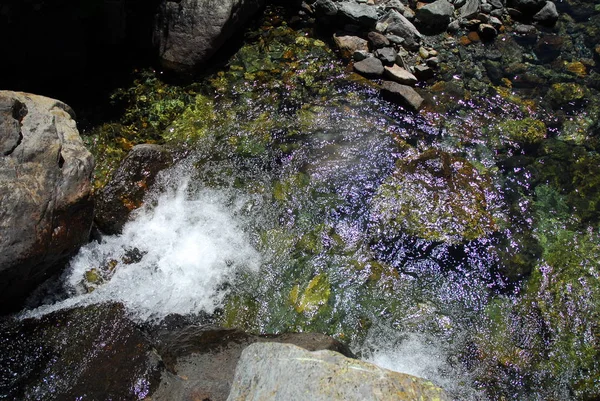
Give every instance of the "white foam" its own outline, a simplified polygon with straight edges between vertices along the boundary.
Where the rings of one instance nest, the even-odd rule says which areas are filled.
[[[356,348],[362,355],[364,359],[381,367],[394,371],[424,378],[433,382],[447,391],[453,396],[463,400],[481,400],[482,394],[473,387],[471,375],[457,362],[452,363],[450,353],[447,348],[448,344],[444,345],[438,340],[431,336],[418,333],[401,333],[389,327],[382,325],[375,325],[369,332],[364,343]]]
[[[110,301],[123,303],[135,318],[142,321],[160,319],[169,314],[192,314],[202,312],[212,313],[220,305],[226,293],[223,287],[241,269],[257,270],[261,259],[238,223],[223,194],[213,190],[201,190],[191,194],[187,187],[187,180],[181,180],[176,187],[156,197],[156,206],[141,209],[134,220],[126,224],[121,235],[104,237],[100,243],[94,242],[82,248],[71,262],[66,281],[76,294],[72,297],[55,305],[41,307],[26,315],[36,316],[67,307]],[[121,260],[131,249],[138,249],[143,256],[139,261],[129,264],[120,263],[111,279],[100,285],[91,293],[87,293],[81,284],[87,271],[105,264],[111,260]]]

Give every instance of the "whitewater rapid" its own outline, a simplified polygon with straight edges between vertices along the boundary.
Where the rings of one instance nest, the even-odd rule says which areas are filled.
[[[99,242],[94,241],[83,247],[73,259],[63,278],[64,286],[71,295],[68,299],[23,313],[25,317],[35,317],[65,308],[108,302],[121,302],[134,319],[140,321],[160,320],[170,314],[196,314],[201,312],[212,313],[220,306],[227,292],[227,284],[234,280],[236,274],[245,271],[256,271],[260,265],[260,255],[251,244],[249,236],[244,232],[236,215],[242,206],[240,202],[232,202],[224,193],[206,188],[190,190],[188,177],[182,176],[162,193],[146,200],[146,206],[135,212],[134,218],[125,225],[122,234],[102,237]],[[110,278],[97,285],[86,287],[86,275],[92,270],[97,271],[107,265],[115,269]],[[131,253],[138,255],[131,261]]]

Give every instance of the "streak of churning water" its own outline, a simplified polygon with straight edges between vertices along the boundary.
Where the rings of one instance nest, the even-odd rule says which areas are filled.
[[[357,349],[367,361],[390,370],[427,379],[442,387],[456,398],[467,401],[486,400],[485,395],[473,387],[473,374],[465,370],[461,364],[451,358],[449,350],[450,344],[432,336],[422,333],[401,333],[382,323],[373,326],[369,332],[365,341]]]
[[[234,279],[235,274],[241,270],[256,270],[260,263],[260,258],[236,219],[235,212],[236,204],[228,203],[223,193],[205,189],[191,191],[188,187],[188,178],[180,178],[170,189],[156,197],[154,207],[144,207],[137,214],[136,218],[126,224],[121,235],[103,237],[100,242],[93,242],[81,249],[71,262],[64,281],[74,295],[61,302],[28,312],[25,316],[38,316],[64,308],[111,301],[123,303],[134,319],[141,321],[158,320],[170,314],[194,314],[202,312],[211,313],[220,305],[227,292],[225,285]],[[103,266],[112,277],[102,281],[91,291],[82,284],[92,271],[97,275]]]

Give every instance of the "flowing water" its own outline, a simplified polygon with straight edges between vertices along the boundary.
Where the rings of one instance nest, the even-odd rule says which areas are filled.
[[[600,190],[596,140],[598,133],[598,101],[589,96],[577,104],[560,104],[561,122],[540,99],[493,85],[473,98],[450,82],[432,88],[426,110],[415,115],[382,100],[372,85],[340,70],[340,63],[320,40],[282,26],[272,26],[238,53],[225,71],[208,78],[204,90],[188,90],[185,111],[165,127],[164,141],[178,149],[178,163],[164,172],[121,235],[107,236],[84,247],[72,261],[63,279],[65,300],[22,313],[25,318],[69,307],[119,301],[136,322],[157,322],[172,314],[208,314],[213,322],[258,333],[313,331],[326,333],[348,343],[360,357],[388,368],[428,378],[450,391],[456,399],[497,400],[597,399],[600,394],[600,266],[600,242],[596,204]]]

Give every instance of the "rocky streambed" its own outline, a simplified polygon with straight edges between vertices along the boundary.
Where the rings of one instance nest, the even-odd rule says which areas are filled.
[[[30,260],[50,267],[29,282],[33,284],[58,269],[64,275],[39,288],[20,313],[2,320],[0,394],[7,399],[243,399],[267,392],[283,378],[326,399],[338,398],[417,399],[596,399],[600,394],[598,379],[599,250],[598,223],[598,47],[600,10],[592,3],[438,1],[429,3],[317,1],[284,7],[269,5],[245,31],[237,47],[216,57],[227,62],[220,68],[178,83],[163,78],[162,69],[138,69],[128,84],[112,92],[109,118],[84,119],[82,139],[97,160],[91,184],[89,164],[72,162],[69,143],[59,141],[47,158],[49,176],[71,188],[60,176],[78,166],[83,183],[71,197],[79,212],[93,187],[95,211],[92,240],[64,265],[82,242],[65,245],[47,263],[35,255]],[[33,130],[21,104],[34,111],[33,96],[3,92],[3,104],[3,171],[22,171],[13,160],[20,154],[23,163],[35,162],[36,151],[21,152]],[[207,67],[196,59],[178,63],[174,51],[165,52],[191,25],[180,24],[160,47],[161,67],[182,74]],[[71,108],[52,100],[53,123],[42,132],[66,132],[74,126]],[[307,354],[293,347],[249,343],[291,342],[312,351],[329,349],[388,368],[385,381],[371,381],[385,371],[330,353]],[[161,27],[169,27],[190,4],[163,2]],[[77,225],[56,217],[40,232],[57,239]],[[306,360],[307,364],[280,367],[274,379],[260,369],[276,366],[269,360]],[[361,370],[366,376],[339,376],[339,370]],[[335,384],[324,384],[314,366],[328,366],[322,373]],[[2,181],[5,194],[18,194],[11,185]],[[22,270],[17,283],[26,283],[28,270]],[[18,249],[3,238],[2,245],[11,252]],[[265,379],[254,386],[251,377]]]

